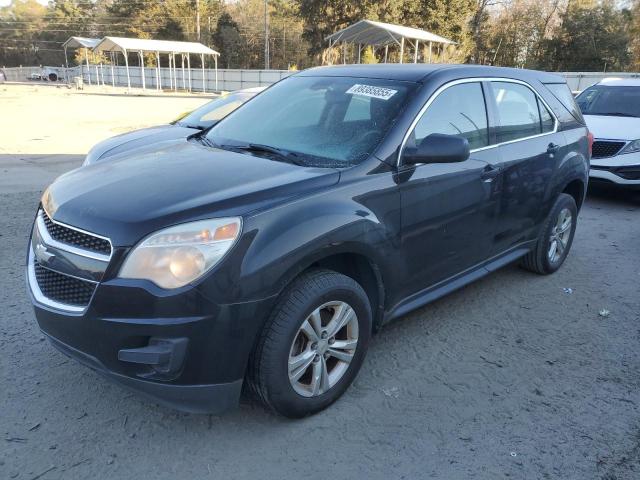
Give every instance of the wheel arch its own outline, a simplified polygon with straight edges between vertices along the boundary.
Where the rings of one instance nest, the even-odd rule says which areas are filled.
[[[561,193],[565,193],[571,195],[574,199],[579,212],[580,210],[585,198],[586,188],[585,183],[580,179],[573,179],[565,184],[564,188],[561,191]]]
[[[375,333],[380,327],[383,319],[385,295],[384,283],[380,269],[376,263],[363,254],[351,252],[339,253],[324,257],[316,261],[307,268],[326,268],[348,276],[358,282],[368,296],[372,310],[372,326]]]
[[[365,291],[369,299],[372,311],[372,326],[374,332],[378,331],[384,318],[385,295],[385,287],[383,274],[377,262],[363,252],[352,250],[328,252],[318,255],[299,263],[289,270],[280,283],[280,294],[290,284],[301,275],[312,269],[323,268],[348,276],[357,282]]]

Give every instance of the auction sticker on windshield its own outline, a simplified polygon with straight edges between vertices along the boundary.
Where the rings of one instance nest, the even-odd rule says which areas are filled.
[[[386,88],[359,84],[355,84],[345,92],[348,94],[360,95],[385,100],[387,100],[392,97],[398,91],[392,89]]]

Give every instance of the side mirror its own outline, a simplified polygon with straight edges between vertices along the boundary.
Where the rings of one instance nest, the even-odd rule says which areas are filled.
[[[403,163],[411,165],[425,163],[452,163],[465,161],[469,158],[470,152],[470,148],[467,139],[459,136],[433,133],[429,135],[422,140],[418,146],[406,148],[403,154]]]

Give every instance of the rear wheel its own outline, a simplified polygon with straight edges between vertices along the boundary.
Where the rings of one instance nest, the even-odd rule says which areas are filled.
[[[312,414],[326,408],[344,393],[359,371],[366,353],[371,333],[372,314],[367,295],[359,284],[349,277],[329,270],[314,270],[300,277],[286,291],[276,306],[261,335],[251,359],[247,380],[250,388],[265,405],[283,415],[295,418]]]
[[[536,245],[533,250],[523,257],[521,264],[523,268],[541,274],[550,274],[558,270],[565,260],[571,248],[577,222],[577,208],[574,198],[570,195],[562,193],[559,196],[545,221]]]

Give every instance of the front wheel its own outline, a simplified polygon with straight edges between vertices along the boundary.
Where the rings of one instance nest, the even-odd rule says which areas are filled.
[[[574,198],[567,194],[562,193],[559,196],[545,221],[535,247],[522,260],[521,266],[530,271],[541,274],[550,274],[558,270],[565,260],[570,250],[573,240],[577,223],[577,208]]]
[[[368,297],[360,285],[350,277],[328,270],[314,270],[302,275],[285,292],[276,306],[260,337],[251,358],[247,380],[250,388],[267,407],[287,417],[298,418],[315,413],[327,407],[342,395],[355,378],[364,360],[371,334],[372,315]]]

